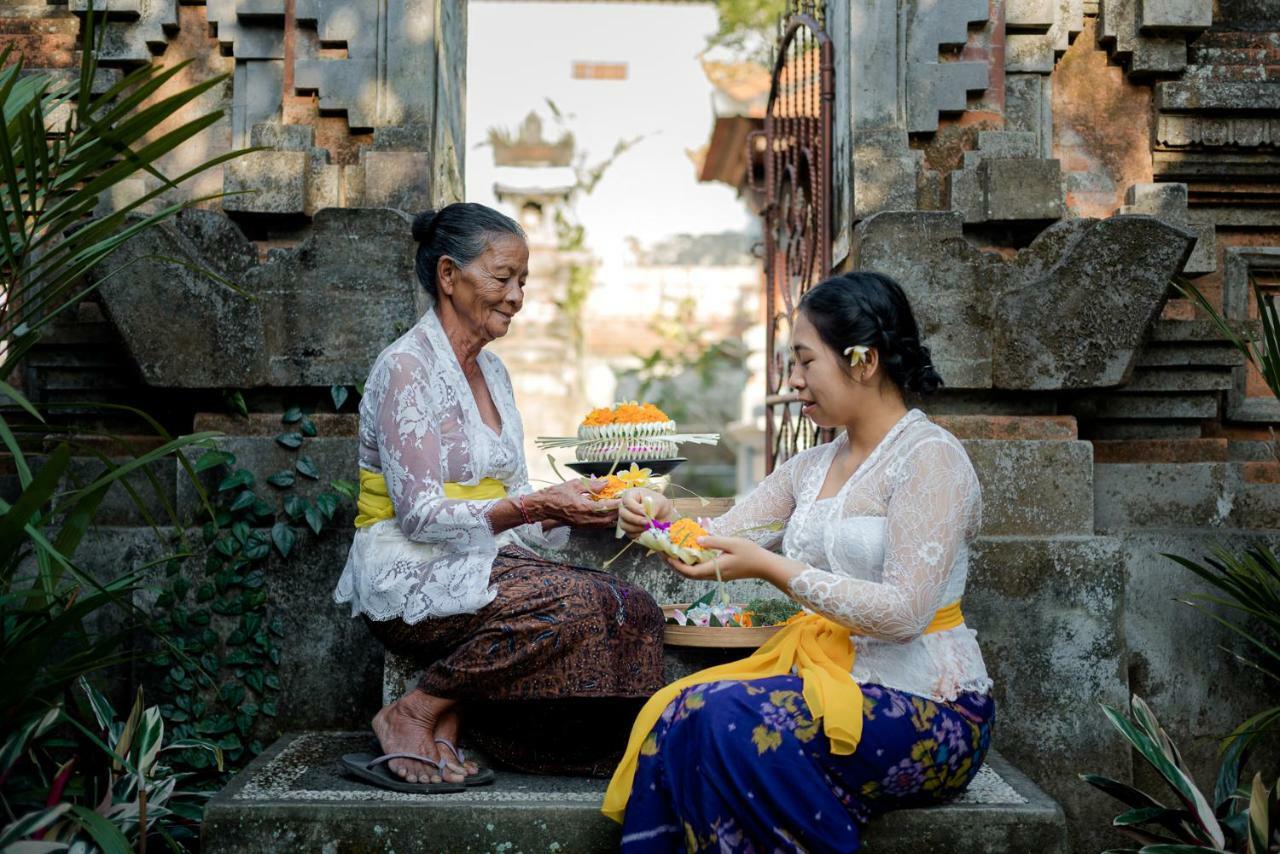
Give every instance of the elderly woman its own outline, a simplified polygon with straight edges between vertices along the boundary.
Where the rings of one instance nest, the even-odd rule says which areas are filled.
[[[529,252],[522,230],[513,220],[483,205],[461,203],[418,215],[413,224],[418,278],[435,303],[408,332],[381,353],[370,371],[360,409],[359,454],[361,490],[357,531],[334,597],[364,619],[385,648],[420,663],[425,672],[415,689],[383,708],[372,721],[383,755],[345,757],[347,770],[368,782],[403,791],[453,791],[493,780],[492,772],[466,760],[457,745],[461,716],[466,712],[469,738],[496,759],[530,772],[607,774],[624,747],[630,715],[662,682],[662,613],[648,594],[603,572],[551,562],[533,550],[564,546],[570,527],[613,527],[618,502],[591,500],[591,483],[576,480],[534,491],[529,484],[522,447],[523,433],[509,374],[498,357],[484,346],[506,334],[524,299]]]

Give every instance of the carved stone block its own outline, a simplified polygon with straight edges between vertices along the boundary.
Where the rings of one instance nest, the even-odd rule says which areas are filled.
[[[1191,111],[1214,110],[1259,113],[1274,113],[1280,110],[1280,85],[1274,82],[1256,82],[1191,78],[1175,81],[1160,82],[1156,86],[1156,106],[1163,111]]]
[[[384,209],[328,209],[317,212],[310,234],[294,249],[274,250],[268,263],[259,263],[256,249],[226,216],[194,209],[127,242],[103,266],[104,271],[132,261],[130,282],[116,276],[103,282],[100,291],[107,314],[116,324],[146,383],[154,386],[192,388],[328,386],[361,382],[377,354],[415,321],[426,308],[421,288],[415,282],[408,216]],[[198,268],[215,270],[257,298],[252,300],[185,267],[168,262],[165,257],[178,257]],[[182,311],[157,310],[156,306],[182,306]],[[182,340],[185,346],[175,349],[172,341]]]
[[[889,210],[909,210],[917,207],[916,175],[922,160],[922,153],[909,148],[906,132],[895,130],[854,133],[853,156],[854,219],[863,219],[876,213]]]
[[[1005,17],[1006,27],[1009,32],[1045,32],[1053,25],[1059,6],[1058,0],[1005,0]]]
[[[224,173],[224,187],[228,193],[240,193],[223,198],[223,206],[225,210],[259,213],[300,214],[306,211],[306,181],[308,161],[306,153],[298,151],[259,151],[250,153],[229,162]]]
[[[216,26],[219,43],[239,59],[284,59],[283,42],[284,0],[206,0],[208,21]]]
[[[409,211],[416,211],[430,207],[431,165],[431,156],[424,152],[403,152],[367,151],[361,157],[364,173],[364,205],[368,207],[389,207]]]
[[[163,52],[168,43],[170,33],[176,31],[178,25],[177,0],[94,0],[94,10],[107,12],[108,20],[99,57],[100,61],[107,65],[125,64],[129,65],[149,62],[154,56]],[[89,0],[69,0],[68,9],[81,15],[88,12]]]
[[[1141,0],[1141,15],[1139,21],[1140,28],[1144,33],[1150,31],[1186,30],[1196,32],[1206,29],[1213,24],[1213,0]]]
[[[1055,54],[1053,41],[1046,36],[1025,34],[1009,34],[1006,39],[1006,51],[1005,70],[1011,72],[1050,74],[1054,68]]]
[[[1103,220],[1075,219],[1056,223],[1010,261],[979,250],[964,240],[960,213],[884,212],[861,222],[854,229],[855,265],[885,272],[899,281],[916,307],[922,334],[929,340],[935,363],[952,389],[1052,390],[1102,388],[1121,384],[1133,369],[1147,326],[1163,304],[1169,281],[1188,253],[1194,235],[1152,217],[1124,216]]]
[[[432,29],[435,22],[436,4],[427,0],[389,0],[385,4],[351,3],[344,0],[298,0],[296,15],[299,21],[315,21],[321,43],[346,45],[347,57],[340,59],[311,58],[298,60],[295,66],[295,88],[318,91],[322,109],[345,111],[352,128],[372,128],[429,124],[435,99],[435,67],[437,51],[431,48]]]
[[[1212,223],[1193,224],[1189,222],[1188,209],[1188,189],[1186,184],[1173,182],[1134,184],[1126,192],[1126,204],[1120,207],[1120,214],[1143,214],[1157,217],[1167,222],[1195,232],[1197,236],[1196,243],[1182,271],[1190,276],[1213,272],[1216,268],[1216,233]]]
[[[939,62],[939,47],[945,45],[964,45],[968,40],[968,24],[985,22],[989,16],[988,4],[983,0],[955,0],[945,5],[914,0],[905,5],[903,12],[907,19],[907,56],[905,88],[908,96],[907,129],[912,132],[932,131],[938,128],[938,112],[961,111],[966,106],[968,92],[985,90],[988,82],[988,70],[985,63],[972,61]]]

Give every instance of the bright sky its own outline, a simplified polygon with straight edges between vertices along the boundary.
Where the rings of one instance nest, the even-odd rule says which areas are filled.
[[[492,126],[516,129],[531,109],[545,117],[544,135],[559,138],[545,102],[550,98],[566,116],[580,151],[586,150],[590,166],[608,157],[618,139],[645,136],[615,162],[592,195],[579,199],[578,210],[591,249],[603,262],[602,276],[628,257],[624,238],[635,234],[644,244],[678,232],[699,233],[746,229],[749,216],[733,190],[722,183],[697,183],[694,167],[685,152],[706,144],[712,127],[711,88],[697,59],[718,24],[711,4],[504,2],[471,2],[469,9],[466,183],[467,200],[496,205],[492,190],[494,171],[491,149],[484,143]],[[625,81],[571,79],[574,61],[628,63],[628,77]]]

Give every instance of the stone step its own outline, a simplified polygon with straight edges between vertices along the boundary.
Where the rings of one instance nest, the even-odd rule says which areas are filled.
[[[597,779],[537,776],[500,771],[497,783],[455,794],[421,795],[389,792],[349,780],[337,772],[342,754],[368,750],[370,733],[308,732],[283,736],[239,774],[206,806],[201,843],[206,854],[275,851],[363,852],[367,851],[528,852],[578,852],[615,851],[619,843],[619,827],[598,813],[607,781]],[[894,812],[872,822],[864,851],[880,854],[926,851],[1059,854],[1067,850],[1064,818],[1060,807],[994,751],[971,787],[955,801],[944,806]]]
[[[1130,383],[1116,390],[1121,393],[1144,392],[1185,392],[1224,391],[1232,388],[1233,378],[1231,371],[1225,367],[1219,370],[1187,368],[1158,369],[1154,368],[1140,369],[1135,372]]]
[[[1280,58],[1280,50],[1270,49],[1260,46],[1224,47],[1206,47],[1195,50],[1192,59],[1193,64],[1200,65],[1262,65]]]
[[[1192,45],[1192,50],[1197,52],[1207,49],[1216,48],[1231,49],[1235,48],[1244,49],[1258,48],[1274,51],[1280,56],[1280,34],[1273,32],[1260,32],[1217,30],[1210,30],[1201,34]]]

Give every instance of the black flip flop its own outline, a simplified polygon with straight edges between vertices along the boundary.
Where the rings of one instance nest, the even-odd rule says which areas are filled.
[[[481,768],[474,774],[465,776],[463,785],[467,787],[474,787],[488,785],[494,782],[496,776],[491,768]],[[463,767],[465,775],[465,764],[466,760],[462,750],[446,739],[437,738],[434,743],[447,747],[454,755],[458,765]]]
[[[386,763],[399,758],[415,760],[430,765],[438,771],[442,771],[442,763],[423,756],[409,753],[395,753],[379,756],[369,753],[358,753],[342,756],[342,764],[347,773],[363,782],[382,788],[398,792],[426,794],[442,794],[463,792],[465,788],[464,784],[447,782],[431,783],[412,783],[397,776],[389,768]]]

